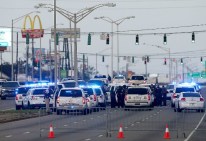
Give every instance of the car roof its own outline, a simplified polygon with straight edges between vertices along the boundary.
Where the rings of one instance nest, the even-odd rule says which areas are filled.
[[[82,88],[76,87],[72,87],[70,88],[63,88],[60,90],[66,90],[70,89],[75,90],[82,90]]]

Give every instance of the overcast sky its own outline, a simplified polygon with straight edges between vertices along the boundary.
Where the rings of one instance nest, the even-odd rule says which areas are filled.
[[[109,55],[111,51],[109,48],[112,45],[106,45],[105,41],[100,40],[100,32],[111,32],[111,24],[102,20],[95,20],[94,17],[106,16],[114,20],[117,20],[129,16],[135,16],[135,19],[126,20],[119,25],[119,31],[123,31],[119,35],[119,44],[120,56],[131,56],[135,56],[135,63],[129,63],[129,69],[137,73],[145,73],[145,68],[144,63],[141,58],[146,55],[150,56],[150,61],[148,64],[148,73],[168,73],[168,65],[163,65],[164,58],[168,58],[168,52],[163,49],[155,47],[156,45],[165,48],[171,52],[171,58],[175,58],[172,60],[180,60],[181,57],[193,71],[201,71],[205,68],[200,62],[200,58],[202,55],[204,61],[206,58],[205,51],[206,45],[206,28],[206,1],[204,0],[109,0],[117,6],[112,8],[107,7],[103,7],[95,10],[76,25],[81,31],[81,37],[78,42],[78,53],[88,53],[89,65],[95,67],[95,56],[90,54],[96,53],[105,55],[105,62],[102,62],[101,56],[98,57],[98,69],[100,73],[106,74],[107,72],[106,65],[109,65],[109,74],[111,63]],[[1,27],[11,27],[12,20],[37,9],[33,7],[39,3],[53,4],[53,0],[0,0],[0,15],[1,19],[0,24]],[[74,13],[84,8],[93,6],[97,4],[107,3],[109,1],[101,0],[57,0],[57,6]],[[44,29],[50,29],[53,26],[53,13],[48,11],[48,9],[39,9],[40,13],[39,14]],[[57,14],[57,27],[62,28],[69,28],[69,20],[65,19],[62,15]],[[117,38],[115,33],[114,35],[114,70],[117,70],[117,62],[116,58],[117,52]],[[42,39],[42,48],[49,49],[49,44],[50,34],[46,34]],[[23,25],[24,18],[14,24],[15,28],[14,30],[19,32]],[[11,52],[4,52],[2,58],[6,61],[11,61]],[[21,42],[19,56],[22,57],[25,52],[25,44]],[[125,70],[126,60],[125,62],[122,57],[120,59],[120,70]],[[90,46],[87,45],[87,35],[90,31],[92,35],[92,41]],[[163,45],[163,34],[167,32],[167,45]],[[135,38],[136,34],[139,34],[140,45],[135,45]],[[191,43],[192,32],[195,32],[195,43]],[[39,38],[35,42],[35,47],[39,47]],[[179,61],[178,64],[178,71],[181,72],[181,66]],[[175,71],[175,64],[173,62],[173,71]],[[25,41],[20,35],[20,41]],[[114,25],[114,32],[116,32],[116,25]],[[40,25],[34,24],[36,28]],[[7,50],[11,50],[10,46]],[[60,43],[60,48],[63,46]],[[45,31],[49,33],[50,30]],[[16,50],[14,54],[16,57]],[[145,42],[148,45],[144,45]],[[30,15],[34,16],[35,14]]]

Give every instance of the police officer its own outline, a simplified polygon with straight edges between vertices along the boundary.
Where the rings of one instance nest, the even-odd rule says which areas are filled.
[[[166,106],[166,100],[167,90],[163,84],[162,89],[162,96],[163,106]]]
[[[157,106],[162,106],[162,91],[160,87],[158,86],[160,85],[157,85],[156,92],[156,98]]]
[[[119,109],[120,107],[121,105],[122,107],[122,94],[123,96],[122,91],[122,86],[119,86],[116,92],[117,98],[117,104]]]
[[[49,108],[50,102],[50,98],[52,98],[49,90],[50,89],[46,89],[44,93],[44,97],[46,106],[46,111],[49,115],[50,111],[50,106]]]

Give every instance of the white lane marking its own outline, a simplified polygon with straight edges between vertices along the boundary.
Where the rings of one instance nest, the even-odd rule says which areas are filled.
[[[16,108],[7,108],[9,109],[0,110],[0,111],[4,111],[2,112],[10,110],[14,110]]]
[[[86,120],[82,120],[85,122],[86,122]]]
[[[95,118],[90,118],[92,120]]]
[[[85,139],[86,141],[90,141],[92,139],[87,138],[89,139]]]
[[[28,131],[26,132],[22,133],[24,134],[29,134],[31,132]]]
[[[136,122],[138,124],[141,122]]]
[[[203,117],[201,119],[198,124],[195,128],[184,141],[188,141],[190,138],[199,127],[205,117],[206,113],[204,113]]]
[[[98,137],[103,137],[103,135],[99,135]]]
[[[64,127],[67,127],[69,125],[64,125]]]
[[[11,135],[8,135],[4,137],[9,138],[13,136]]]
[[[125,127],[126,130],[128,127]]]
[[[77,124],[79,122],[74,122],[72,123]]]
[[[41,129],[42,132],[44,132],[44,129]]]
[[[146,120],[150,119],[148,118],[147,116]]]
[[[158,114],[153,114],[155,116]]]
[[[134,126],[134,124],[131,124],[131,126]]]
[[[150,117],[153,117],[151,114]]]

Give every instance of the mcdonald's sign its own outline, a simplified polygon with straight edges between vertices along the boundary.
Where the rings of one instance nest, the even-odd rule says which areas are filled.
[[[43,37],[44,31],[44,29],[42,29],[42,25],[40,17],[37,15],[34,16],[33,21],[32,18],[28,15],[27,15],[24,20],[23,29],[21,30],[22,34],[22,38],[26,38],[26,34],[29,33],[29,37],[32,38],[38,38]],[[39,22],[39,29],[34,29],[34,25],[37,18]],[[27,18],[29,21],[30,25],[30,29],[26,29]]]

